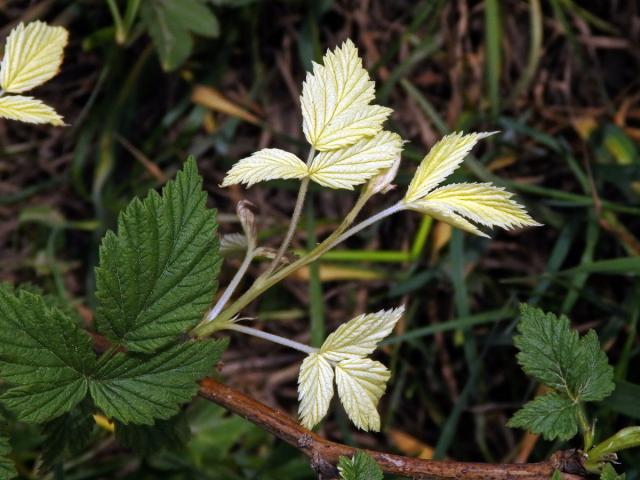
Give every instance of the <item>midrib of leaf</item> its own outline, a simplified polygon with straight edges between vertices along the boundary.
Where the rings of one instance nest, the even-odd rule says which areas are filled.
[[[336,117],[348,110],[351,106],[355,104],[357,100],[361,95],[355,98],[351,102],[340,109],[338,108],[345,97],[350,93],[361,78],[368,73],[364,66],[361,69],[360,75],[356,81],[352,82],[350,90],[343,89],[342,93],[336,103],[336,106],[328,119],[327,118],[327,95],[323,95],[324,111],[324,115],[325,120],[320,131],[316,134],[316,139],[320,138],[328,126],[334,119]],[[338,87],[337,82],[337,76],[333,75],[334,84]],[[330,70],[325,66],[325,73]],[[350,72],[346,77],[351,78]],[[337,87],[336,91],[340,91]],[[317,124],[317,117],[316,122]]]

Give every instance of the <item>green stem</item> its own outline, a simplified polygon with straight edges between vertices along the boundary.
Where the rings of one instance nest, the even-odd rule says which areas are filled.
[[[578,404],[578,422],[583,435],[583,440],[584,446],[583,451],[589,451],[593,445],[594,435],[593,427],[587,418],[586,413],[582,404]]]
[[[251,302],[267,290],[297,270],[316,260],[338,243],[361,230],[372,223],[371,218],[378,220],[399,210],[396,205],[385,210],[362,222],[348,231],[349,235],[345,232],[355,219],[371,195],[363,190],[355,205],[335,231],[321,243],[303,257],[268,276],[263,275],[258,278],[250,288],[217,316],[217,324],[225,324]],[[205,337],[216,331],[216,325],[202,322],[192,330],[192,335],[196,337]],[[385,215],[380,215],[385,211]]]

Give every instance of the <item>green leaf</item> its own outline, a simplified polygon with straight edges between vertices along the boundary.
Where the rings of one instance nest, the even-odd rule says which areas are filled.
[[[95,357],[89,335],[58,308],[48,307],[41,296],[25,291],[14,292],[9,286],[3,284],[0,288],[0,364],[0,377],[11,386],[0,398],[6,408],[14,412],[20,421],[37,423],[49,420],[68,411],[84,398],[87,391],[88,378],[95,366]]]
[[[553,474],[551,478],[551,480],[563,480],[564,477],[560,471],[556,469]]]
[[[558,317],[550,313],[545,314],[542,310],[522,304],[521,311],[522,318],[518,326],[520,334],[514,338],[514,342],[519,351],[517,358],[525,372],[551,388],[566,395],[575,401],[596,401],[601,400],[611,394],[615,387],[613,380],[613,368],[609,365],[606,354],[602,351],[596,334],[592,330],[580,340],[576,331],[571,330],[568,318],[564,316]]]
[[[217,341],[207,340],[186,342],[169,348],[152,356],[146,355],[135,356],[118,353],[98,367],[94,381],[89,384],[91,395],[97,407],[101,409],[105,415],[126,424],[130,423],[150,425],[154,423],[154,419],[168,419],[178,412],[180,405],[190,401],[198,389],[197,381],[211,372],[228,343],[226,339]]]
[[[221,260],[218,254],[216,211],[206,208],[206,194],[202,189],[202,179],[198,174],[195,160],[190,158],[176,178],[165,186],[161,196],[153,190],[143,201],[135,198],[118,218],[118,234],[107,232],[100,249],[100,266],[96,270],[97,294],[97,327],[116,344],[124,345],[130,351],[150,353],[173,342],[177,336],[195,326],[210,303],[217,285],[216,280]]]
[[[152,426],[116,423],[115,435],[118,441],[123,447],[130,448],[138,453],[145,455],[151,454],[163,449],[176,449],[185,445],[189,439],[190,435],[190,430],[186,417],[183,413],[179,414],[167,420],[158,421]]]
[[[219,24],[217,19],[210,9],[206,7],[204,3],[198,0],[145,0],[141,6],[141,17],[158,52],[163,69],[169,71],[177,68],[190,56],[193,46],[191,32],[208,37],[214,37],[219,35]]]
[[[613,466],[608,462],[604,467],[602,471],[600,476],[600,480],[625,480],[626,476],[625,474],[618,475],[616,471]]]
[[[84,401],[70,411],[46,424],[43,429],[45,440],[43,450],[43,463],[46,468],[49,468],[62,458],[65,452],[68,451],[73,454],[78,453],[84,450],[89,442],[95,425],[91,412],[91,405],[89,401]]]
[[[8,457],[11,451],[11,447],[9,443],[9,439],[5,435],[0,435],[0,480],[9,480],[16,477],[17,475],[13,461]]]
[[[540,396],[529,402],[512,417],[508,422],[508,426],[526,429],[534,433],[543,435],[546,440],[554,440],[557,438],[561,440],[568,440],[575,436],[578,431],[577,414],[578,406],[567,397],[553,392]]]
[[[338,463],[338,469],[343,480],[383,480],[383,472],[374,459],[362,451],[357,451],[351,460],[345,456],[340,456]]]

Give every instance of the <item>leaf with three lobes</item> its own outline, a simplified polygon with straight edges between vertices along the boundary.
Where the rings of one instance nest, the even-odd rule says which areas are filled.
[[[153,191],[142,201],[136,199],[119,215],[118,234],[107,232],[100,249],[100,266],[96,269],[97,297],[98,303],[96,315],[98,328],[116,344],[124,345],[128,350],[149,353],[164,347],[174,341],[176,336],[190,329],[201,319],[215,292],[217,276],[221,260],[218,254],[217,227],[215,211],[206,208],[206,194],[202,189],[202,179],[198,174],[195,160],[190,158],[174,180],[165,185],[161,196]]]
[[[92,397],[96,405],[107,417],[115,419],[125,424],[131,423],[149,425],[153,424],[155,419],[167,419],[176,414],[180,405],[189,402],[196,393],[198,388],[196,381],[210,373],[228,344],[227,339],[215,341],[209,340],[192,341],[179,344],[152,355],[126,355],[119,352],[98,367],[89,388]]]
[[[374,82],[370,80],[367,70],[363,68],[357,49],[351,40],[347,40],[339,47],[326,53],[323,59],[323,65],[313,63],[313,73],[308,73],[304,83],[302,95],[300,100],[303,117],[303,131],[309,143],[319,151],[337,150],[353,144],[364,137],[371,137],[381,131],[383,123],[392,111],[388,108],[369,104],[375,98],[375,89]]]
[[[524,371],[546,385],[576,401],[599,401],[611,394],[615,387],[613,380],[613,370],[600,346],[597,335],[592,330],[580,339],[576,331],[570,329],[569,319],[564,316],[559,317],[524,304],[521,308],[522,318],[518,325],[519,335],[514,338],[515,345],[520,350],[517,357]]]
[[[26,291],[14,292],[8,285],[1,285],[0,293],[0,376],[10,387],[0,398],[3,404],[17,415],[19,420],[36,423],[44,422],[70,410],[84,398],[88,388],[89,376],[96,365],[90,336],[58,308],[49,308],[42,297]]]
[[[577,404],[567,397],[554,392],[550,392],[529,402],[512,417],[508,424],[511,427],[517,427],[526,429],[534,433],[543,435],[546,440],[554,440],[557,438],[561,440],[568,440],[574,437],[578,431],[577,414],[578,408]]]
[[[341,480],[383,480],[383,472],[374,459],[362,451],[357,451],[351,459],[345,456],[340,457],[337,465],[341,476]]]

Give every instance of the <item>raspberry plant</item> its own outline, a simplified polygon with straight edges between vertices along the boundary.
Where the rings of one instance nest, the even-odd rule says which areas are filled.
[[[300,423],[311,429],[328,413],[335,390],[354,426],[363,430],[379,431],[382,423],[376,407],[392,374],[383,363],[369,358],[381,341],[390,335],[405,309],[400,305],[373,313],[362,313],[340,325],[318,349],[242,324],[241,310],[274,285],[361,230],[386,217],[405,210],[423,213],[475,235],[488,236],[483,227],[515,228],[538,225],[509,193],[490,184],[464,183],[441,185],[479,141],[495,133],[454,133],[443,138],[425,155],[401,201],[357,222],[361,209],[373,196],[389,192],[400,163],[403,140],[382,127],[392,110],[371,103],[376,91],[352,41],[326,53],[322,65],[315,63],[304,84],[301,100],[304,134],[310,146],[306,163],[289,151],[267,148],[237,162],[224,178],[223,187],[237,183],[252,184],[273,179],[299,179],[299,192],[287,233],[277,251],[258,245],[256,217],[247,201],[237,206],[244,233],[217,240],[216,211],[207,207],[207,197],[193,157],[159,193],[152,191],[143,199],[134,199],[119,216],[117,232],[108,232],[102,241],[96,279],[95,336],[82,327],[72,308],[29,287],[0,286],[0,399],[6,419],[40,425],[48,446],[41,459],[46,468],[70,451],[84,448],[96,420],[113,422],[117,439],[124,445],[150,450],[185,437],[182,407],[198,392],[198,381],[212,374],[228,343],[220,332],[236,332],[255,336],[304,352],[298,380]],[[579,337],[567,320],[524,305],[515,343],[523,370],[551,391],[526,404],[509,423],[553,439],[567,441],[582,432],[581,466],[585,472],[600,473],[603,479],[620,478],[612,466],[618,451],[640,445],[640,427],[629,427],[598,443],[595,423],[588,418],[585,403],[600,401],[613,392],[613,372],[594,332]],[[3,93],[22,93],[50,79],[58,71],[67,39],[67,30],[37,22],[18,26],[8,37],[0,78]],[[362,185],[355,205],[336,230],[309,252],[286,262],[310,181],[327,188],[352,190]],[[0,97],[0,117],[36,123],[62,124],[62,118],[51,108],[30,97],[15,95]],[[382,479],[382,471],[370,456],[358,451],[352,458],[340,457],[337,468],[344,480]],[[223,249],[243,249],[244,260],[224,292],[214,302]],[[249,266],[257,257],[269,257],[271,263],[247,290],[232,300]],[[9,438],[0,435],[0,478],[13,478]],[[99,338],[108,340],[108,348],[93,348]]]

